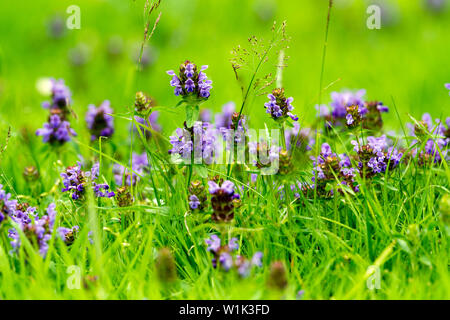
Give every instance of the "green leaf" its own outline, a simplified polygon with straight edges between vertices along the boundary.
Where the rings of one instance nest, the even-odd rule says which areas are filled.
[[[412,254],[412,252],[407,242],[401,239],[397,239],[397,242],[401,249],[409,254]]]
[[[182,100],[178,102],[174,108],[178,107],[185,103],[185,102],[186,101]]]
[[[186,105],[186,124],[188,128],[193,127],[194,124],[197,120],[199,116],[199,107],[198,105],[194,106]]]
[[[208,176],[208,172],[207,168],[203,165],[195,165],[194,168],[194,172],[199,176],[202,178],[207,178]]]
[[[285,125],[288,127],[294,128],[292,127],[294,127],[293,123],[292,123],[289,121],[285,121]]]

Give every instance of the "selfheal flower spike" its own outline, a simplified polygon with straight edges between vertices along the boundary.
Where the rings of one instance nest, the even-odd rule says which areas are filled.
[[[240,199],[240,195],[236,193],[234,189],[234,185],[231,181],[225,180],[220,187],[216,182],[212,181],[208,181],[209,190],[211,197],[211,203],[214,211],[212,217],[212,221],[225,222],[231,221],[234,217],[234,209],[237,204],[235,201]]]
[[[266,108],[266,113],[270,114],[273,119],[279,121],[283,121],[290,117],[293,121],[297,121],[298,117],[292,113],[294,108],[291,103],[293,102],[293,97],[286,98],[284,94],[284,88],[278,88],[273,90],[271,94],[268,94],[269,102],[265,103],[264,107]]]
[[[98,108],[94,105],[89,105],[88,110],[86,114],[86,120],[87,126],[91,134],[91,140],[95,140],[100,137],[111,137],[114,132],[113,117],[112,115],[113,111],[108,100],[105,100]]]
[[[209,98],[212,85],[212,81],[208,79],[204,71],[209,67],[205,65],[198,70],[197,66],[193,63],[187,60],[180,67],[178,76],[173,70],[166,71],[168,75],[172,76],[170,84],[174,89],[174,94],[177,96],[182,96],[186,100],[194,100],[197,104]]]
[[[49,117],[48,123],[45,123],[43,128],[37,130],[36,133],[37,136],[42,136],[43,142],[47,143],[47,142],[53,145],[60,145],[71,140],[71,136],[77,136],[76,132],[70,127],[70,123],[67,121],[63,121],[59,115],[55,114]]]

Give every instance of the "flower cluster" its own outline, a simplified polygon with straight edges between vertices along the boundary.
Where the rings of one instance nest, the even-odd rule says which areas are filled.
[[[431,163],[440,163],[443,159],[447,159],[448,150],[447,149],[450,144],[450,117],[446,119],[444,126],[440,119],[436,119],[434,122],[430,114],[424,113],[420,122],[415,125],[408,123],[407,125],[410,130],[410,134],[416,138],[412,141],[415,147],[412,151],[412,157],[418,157],[419,165],[423,165]]]
[[[166,72],[173,77],[169,84],[174,88],[174,94],[177,96],[181,95],[184,99],[188,98],[188,99],[192,98],[196,100],[204,100],[209,98],[212,81],[207,79],[207,75],[203,72],[209,67],[205,65],[201,67],[200,72],[195,64],[187,60],[180,67],[178,76],[172,69]]]
[[[195,122],[193,128],[177,128],[174,135],[170,137],[170,142],[173,148],[169,150],[169,154],[174,155],[178,155],[186,162],[192,161],[191,160],[192,151],[196,162],[199,156],[205,163],[210,164],[212,163],[217,152],[219,144],[218,141],[219,136],[217,131],[211,124],[204,122]]]
[[[228,244],[224,245],[221,244],[221,239],[216,235],[212,235],[211,237],[205,240],[207,247],[207,251],[213,253],[214,257],[212,260],[213,267],[216,268],[218,267],[224,271],[228,271],[234,268],[241,277],[248,277],[253,266],[262,267],[262,252],[256,252],[250,260],[245,258],[240,255],[236,254],[239,248],[238,239],[233,237]]]
[[[377,131],[381,130],[383,124],[381,114],[389,111],[389,108],[385,106],[382,102],[376,101],[365,101],[364,98],[367,90],[362,89],[355,92],[350,91],[336,92],[332,92],[331,95],[332,102],[330,104],[330,108],[326,105],[315,106],[319,113],[319,117],[325,120],[325,129],[328,130],[332,127],[339,127],[344,125],[350,129],[361,126],[366,129]]]
[[[114,132],[113,118],[111,115],[113,112],[109,100],[106,100],[98,107],[92,104],[88,106],[88,110],[86,114],[86,120],[87,126],[91,134],[91,140],[95,140],[101,137],[111,137]]]
[[[207,197],[205,188],[201,181],[197,180],[190,182],[189,191],[189,207],[193,210],[197,210],[201,211],[202,210],[206,207],[207,203]]]
[[[70,123],[66,120],[62,120],[61,116],[57,114],[52,114],[54,115],[50,115],[48,122],[44,124],[43,128],[37,130],[36,133],[37,136],[42,136],[43,142],[53,144],[51,145],[58,144],[63,144],[71,140],[71,136],[76,136],[76,132],[70,127]]]
[[[270,145],[263,139],[261,139],[260,142],[256,142],[252,141],[248,143],[249,150],[250,156],[251,154],[253,159],[252,161],[255,166],[259,169],[271,167],[279,161],[279,156],[281,148],[275,142]]]
[[[17,200],[12,200],[11,198],[11,194],[6,192],[3,188],[3,185],[0,184],[0,224],[9,216],[13,215],[17,204]]]
[[[109,198],[115,196],[114,192],[109,191],[109,185],[105,183],[101,184],[96,183],[95,181],[99,176],[99,163],[95,163],[92,167],[90,171],[82,171],[82,166],[79,161],[76,166],[72,166],[67,168],[65,172],[61,173],[61,177],[63,178],[63,183],[64,187],[61,192],[70,192],[73,200],[82,200],[84,197],[86,187],[90,180],[95,196],[100,197],[107,197]]]
[[[48,250],[48,242],[52,237],[52,235],[57,213],[55,209],[56,205],[52,203],[46,208],[46,214],[39,218],[36,208],[28,206],[28,204],[21,204],[16,206],[14,214],[11,217],[12,221],[16,224],[16,228],[11,228],[8,232],[8,236],[11,240],[11,245],[16,253],[20,247],[21,243],[20,235],[18,230],[21,230],[29,242],[38,249],[41,256],[44,258]],[[56,228],[57,235],[68,245],[72,244],[79,229],[78,225],[71,228],[61,227]]]
[[[76,136],[76,132],[70,127],[70,124],[67,119],[69,114],[68,106],[69,106],[71,99],[71,94],[69,89],[64,85],[64,81],[51,79],[51,94],[52,100],[44,102],[42,105],[44,108],[49,109],[50,114],[48,118],[48,122],[44,124],[43,128],[36,130],[36,136],[42,136],[43,142],[52,144],[53,145],[60,145],[71,140],[71,136]]]
[[[266,112],[271,115],[272,119],[279,121],[283,121],[290,117],[294,121],[298,121],[298,116],[294,115],[292,112],[294,108],[291,104],[293,100],[293,97],[286,98],[284,92],[284,88],[278,88],[273,90],[271,94],[268,94],[269,102],[265,103]]]
[[[346,108],[346,124],[348,128],[354,128],[359,126],[363,120],[364,116],[367,114],[368,110],[366,107],[361,107],[357,105],[352,105],[347,107]]]
[[[369,136],[367,139],[367,143],[363,145],[361,141],[354,140],[351,142],[357,155],[358,166],[361,174],[367,177],[371,177],[379,173],[384,173],[387,169],[391,170],[397,167],[403,156],[403,154],[393,147],[389,147],[388,141],[385,135],[380,136],[382,137],[378,137]]]
[[[138,134],[139,134],[138,130],[140,130],[143,134],[143,135],[147,140],[151,138],[152,134],[151,130],[150,130],[145,127],[147,127],[151,129],[156,132],[160,132],[162,130],[161,126],[157,121],[159,116],[159,112],[157,111],[153,111],[148,115],[147,120],[146,119],[139,116],[134,116],[135,119],[138,124],[132,126],[134,131]]]
[[[235,111],[235,105],[233,102],[229,102],[222,107],[222,113],[217,114],[215,117],[215,125],[216,129],[220,131],[224,140],[226,143],[226,149],[230,150],[234,147],[241,146],[242,144],[247,142],[246,131],[247,128],[246,123],[246,119],[244,115],[240,113]]]
[[[317,188],[317,194],[327,197],[334,194],[334,189],[329,187],[329,185],[334,185],[336,181],[338,185],[338,192],[342,190],[339,187],[346,186],[357,192],[360,190],[354,178],[358,170],[351,167],[351,162],[349,157],[345,154],[336,155],[332,150],[328,143],[324,143],[321,147],[320,155],[316,158],[312,156],[313,164],[313,175],[312,180],[314,184],[311,188]]]
[[[381,102],[377,101],[371,101],[369,102],[365,102],[365,106],[366,112],[363,121],[363,128],[374,131],[379,131],[383,128],[383,123],[381,114],[389,112],[389,108]]]
[[[140,178],[148,168],[149,164],[146,152],[141,154],[133,153],[132,156],[131,163],[132,173],[130,174],[129,170],[124,167],[124,166],[117,164],[114,165],[113,170],[115,183],[120,186],[124,185],[128,186],[135,185],[140,179]]]
[[[62,79],[57,80],[53,79],[50,80],[51,101],[46,101],[42,103],[42,107],[46,109],[59,109],[66,113],[69,111],[67,109],[71,102],[71,93],[68,87],[67,87]]]
[[[294,122],[293,127],[285,130],[285,135],[286,147],[289,152],[293,146],[294,146],[304,152],[310,151],[315,143],[315,141],[311,133],[311,129],[307,128],[300,129],[300,125],[298,122]]]
[[[40,218],[37,214],[32,214],[37,210],[34,208],[25,212],[21,212],[13,220],[18,226],[18,227],[24,234],[31,244],[39,248],[39,252],[43,258],[46,254],[48,249],[48,242],[51,238],[51,235],[56,217],[55,204],[51,203],[46,210],[47,214]],[[19,231],[13,228],[8,231],[8,236],[11,240],[11,244],[14,251],[17,251],[21,244]]]
[[[235,192],[235,188],[234,184],[230,181],[226,180],[220,185],[214,181],[208,181],[209,191],[211,195],[211,204],[213,209],[212,220],[219,222],[227,222],[231,221],[234,217],[234,209],[240,205],[240,195]]]

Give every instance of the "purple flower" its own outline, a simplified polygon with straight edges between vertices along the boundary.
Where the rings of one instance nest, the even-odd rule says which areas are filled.
[[[171,86],[174,87],[174,94],[177,96],[181,95],[182,97],[193,96],[197,98],[197,100],[204,100],[210,97],[210,91],[212,87],[212,81],[207,79],[206,73],[202,72],[208,68],[206,65],[202,66],[199,71],[196,65],[189,61],[185,61],[180,67],[178,76],[173,70],[166,71],[168,75],[172,76],[170,83]]]
[[[220,146],[219,133],[212,125],[206,122],[200,122],[198,121],[194,123],[193,130],[193,137],[189,129],[183,128],[177,128],[174,135],[170,136],[170,142],[173,148],[169,150],[169,154],[174,155],[179,155],[184,162],[190,163],[191,159],[191,153],[194,152],[194,162],[199,163],[203,162],[210,165],[214,160]]]
[[[44,124],[44,127],[36,131],[36,136],[43,136],[43,142],[53,144],[63,144],[66,142],[71,140],[71,136],[77,136],[76,132],[70,127],[70,122],[61,120],[60,115],[54,114],[49,117],[49,122]]]
[[[96,140],[99,136],[107,137],[111,137],[114,132],[113,118],[111,115],[113,111],[108,100],[106,100],[97,108],[92,104],[88,106],[88,110],[86,114],[86,118],[87,126],[91,134],[91,140]]]
[[[278,120],[287,119],[285,118],[290,117],[293,121],[297,121],[298,117],[291,112],[294,108],[291,103],[292,103],[293,99],[292,97],[286,98],[284,94],[284,88],[278,89],[279,88],[272,90],[272,93],[267,96],[269,98],[269,102],[265,103],[264,106],[266,109],[266,113],[270,114],[273,119]]]
[[[202,109],[200,112],[200,121],[205,122],[210,122],[212,119],[212,111],[209,109]]]
[[[8,216],[10,216],[14,214],[16,208],[17,202],[17,200],[11,200],[11,195],[10,193],[6,193],[4,189],[3,190],[3,185],[0,184],[0,223]]]
[[[220,238],[216,235],[210,235],[212,236],[208,239],[205,239],[205,243],[208,245],[207,250],[208,251],[215,252],[213,253],[218,252],[218,251],[221,246],[221,242]]]
[[[150,139],[152,135],[151,131],[145,128],[147,127],[153,130],[153,131],[160,132],[162,129],[161,125],[156,121],[158,121],[159,113],[158,111],[154,111],[148,116],[147,121],[142,118],[143,117],[135,116],[136,123],[137,122],[146,127],[138,126],[140,125],[134,126],[133,124],[133,129],[137,134],[139,130],[143,131],[144,136],[148,139]]]
[[[253,256],[251,260],[251,263],[253,266],[262,267],[262,261],[263,253],[261,252],[256,252]]]
[[[446,87],[449,91],[450,89],[450,83],[446,83],[448,84],[445,84],[445,89]],[[450,95],[450,92],[449,93]]]
[[[219,261],[221,266],[225,271],[229,271],[233,265],[233,260],[231,255],[227,252],[222,252],[219,257]]]
[[[48,242],[51,238],[51,233],[52,233],[56,217],[55,203],[51,203],[46,210],[47,214],[39,218],[38,214],[34,214],[35,208],[31,210],[26,210],[31,213],[27,219],[17,219],[13,220],[17,223],[17,228],[20,228],[32,245],[35,244],[38,246],[39,253],[44,258],[48,250]],[[13,248],[13,251],[17,251],[21,244],[19,233],[15,227],[8,231],[8,236],[11,240],[11,244]]]
[[[194,210],[198,208],[201,203],[196,195],[191,195],[189,198],[190,201],[189,202],[190,208]]]
[[[237,261],[238,267],[238,274],[243,278],[248,277],[250,273],[250,270],[252,266],[250,262],[248,260],[244,259],[243,259],[239,256],[236,258],[243,261]]]
[[[52,78],[50,79],[51,83],[51,96],[52,100],[50,102],[48,101],[42,103],[42,107],[49,109],[65,109],[71,102],[71,93],[68,87],[64,83],[63,79],[56,80]]]
[[[146,151],[142,154],[132,153],[131,166],[133,172],[131,175],[128,169],[123,166],[119,164],[114,164],[113,168],[114,178],[116,185],[122,185],[124,184],[129,186],[134,185],[140,180],[140,176],[142,176],[148,168],[149,165]]]
[[[114,192],[109,192],[109,186],[106,184],[99,184],[94,181],[98,178],[99,172],[99,163],[94,164],[90,171],[85,172],[81,170],[81,164],[82,163],[78,162],[77,166],[72,166],[67,168],[65,172],[61,173],[61,177],[63,178],[63,183],[64,187],[61,192],[70,192],[73,200],[80,200],[84,198],[85,188],[87,184],[89,179],[91,180],[91,185],[93,189],[94,193],[97,197],[107,197],[109,198],[115,196]]]
[[[240,196],[239,194],[235,192],[234,185],[231,181],[225,180],[220,187],[216,182],[212,181],[208,181],[209,190],[211,197],[211,202],[213,210],[212,221],[221,221],[226,222],[231,221],[234,217],[234,211],[235,205],[239,202]]]
[[[223,105],[222,109],[222,113],[217,114],[215,117],[215,125],[217,129],[226,128],[226,129],[230,129],[232,124],[232,116],[235,111],[235,104],[234,102],[230,102]]]
[[[238,239],[234,237],[229,241],[228,245],[229,249],[233,251],[237,251],[239,248],[239,246]]]
[[[353,105],[362,106],[365,104],[363,98],[366,93],[366,90],[362,89],[356,92],[348,91],[344,91],[340,93],[336,92],[332,92],[331,95],[332,101],[330,105],[332,109],[332,116],[335,118],[343,118],[346,116],[347,112],[346,108]]]

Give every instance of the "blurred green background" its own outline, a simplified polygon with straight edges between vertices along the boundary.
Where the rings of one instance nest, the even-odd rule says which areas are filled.
[[[110,99],[115,112],[124,112],[133,104],[135,91],[142,90],[153,96],[160,105],[172,108],[178,100],[169,84],[170,77],[164,71],[177,68],[186,58],[200,65],[208,64],[207,76],[213,81],[212,97],[202,106],[218,112],[227,101],[241,102],[241,94],[229,61],[231,49],[238,44],[246,45],[248,37],[268,38],[273,21],[287,20],[287,30],[292,39],[288,53],[290,59],[283,75],[283,83],[288,95],[294,97],[295,110],[305,124],[311,123],[315,113],[314,106],[317,102],[328,0],[163,0],[159,9],[162,15],[154,35],[147,46],[144,58],[147,62],[143,71],[137,70],[135,62],[144,31],[144,1],[120,0],[103,1],[97,0],[48,0],[44,1],[1,1],[0,6],[0,122],[2,140],[9,125],[15,134],[24,127],[33,132],[45,122],[48,113],[39,106],[44,99],[36,89],[36,81],[42,77],[63,78],[72,91],[75,111],[78,115],[78,121],[72,120],[73,126],[86,143],[90,140],[85,129],[84,116],[89,103],[98,104],[105,99]],[[327,85],[339,79],[322,97],[322,102],[328,103],[330,92],[346,88],[351,89],[366,88],[369,99],[377,99],[392,107],[393,96],[403,121],[407,121],[409,112],[416,117],[427,111],[435,117],[445,117],[450,103],[450,99],[443,83],[450,82],[450,2],[445,0],[395,0],[389,1],[335,0],[332,13],[323,85]],[[263,104],[266,98],[262,96],[253,99],[248,110],[253,126],[260,127],[266,119]],[[376,2],[382,7],[382,25],[380,30],[369,30],[366,26],[367,6]],[[175,128],[182,125],[185,110],[179,109],[175,114],[162,112],[160,120],[167,135]],[[74,4],[81,8],[81,30],[69,30],[65,28],[66,8]],[[127,136],[127,123],[116,119],[117,132],[114,138],[118,141]],[[390,115],[385,117],[388,129],[400,129],[395,112],[391,111]]]

